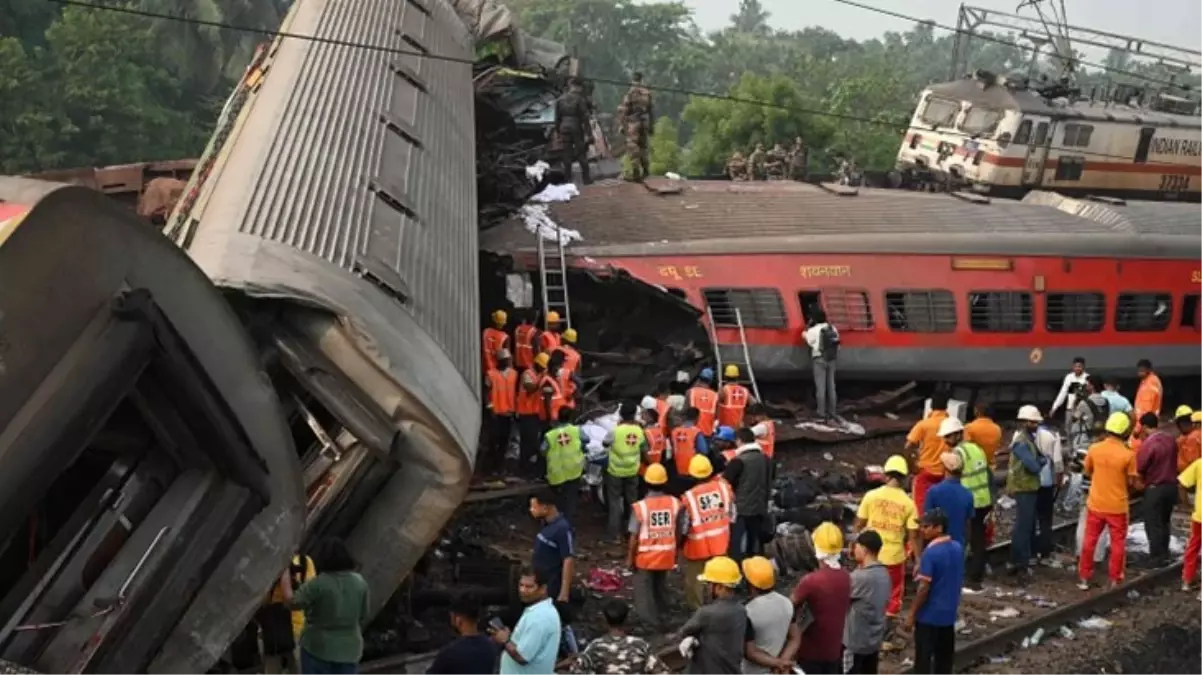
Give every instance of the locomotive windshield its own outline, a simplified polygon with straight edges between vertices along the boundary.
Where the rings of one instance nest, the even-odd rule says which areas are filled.
[[[970,107],[966,113],[958,129],[974,136],[992,136],[1003,117],[1003,112],[995,109],[976,107]]]
[[[960,110],[961,104],[957,101],[930,96],[927,99],[919,117],[923,122],[932,126],[946,126],[952,124]]]

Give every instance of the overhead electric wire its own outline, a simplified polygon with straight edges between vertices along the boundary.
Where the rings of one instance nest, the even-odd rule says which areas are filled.
[[[108,11],[140,17],[262,35],[266,37],[292,39],[399,55],[471,65],[475,65],[475,60],[466,58],[333,38],[239,25],[162,13],[115,5],[100,4],[78,0],[45,0],[51,3],[93,10]],[[642,86],[648,90],[771,108],[797,113],[886,127],[898,130],[903,129],[976,139],[979,135],[955,130],[913,126],[908,120],[893,122],[837,112],[804,108],[728,95],[711,93],[661,85],[651,85],[644,82]],[[1046,150],[1066,151],[1078,155],[1118,159],[1130,161],[1131,156],[1087,151],[1079,148],[1047,145]],[[577,76],[582,80],[617,86],[630,86],[629,80],[589,76]],[[1161,162],[1148,162],[1147,165],[1181,166],[1177,164]]]
[[[941,24],[932,20],[915,17],[891,10],[850,0],[832,0],[835,2],[914,23],[927,24],[940,29],[1007,46],[1025,51],[1030,48],[1018,43],[991,35]],[[1180,89],[1186,87],[1181,84],[1162,80],[1149,76],[1108,66],[1103,64],[1074,59],[1077,64],[1098,68],[1111,73],[1124,75],[1158,85]]]

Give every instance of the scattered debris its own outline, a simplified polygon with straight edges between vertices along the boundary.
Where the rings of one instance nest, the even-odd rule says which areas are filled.
[[[1107,630],[1112,627],[1113,622],[1097,615],[1079,621],[1077,625],[1081,628],[1093,630]]]
[[[999,610],[991,610],[989,613],[991,619],[1011,619],[1019,617],[1021,613],[1018,609],[1008,606]]]

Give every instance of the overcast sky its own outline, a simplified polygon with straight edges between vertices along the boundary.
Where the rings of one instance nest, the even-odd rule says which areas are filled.
[[[1202,2],[1198,0],[1064,0],[1070,24],[1118,33],[1192,49],[1202,47]],[[829,0],[761,0],[761,4],[771,15],[769,21],[774,28],[796,29],[817,25],[856,39],[876,37],[887,31],[905,31],[912,25],[904,21]],[[863,3],[951,26],[956,24],[960,0],[856,0]],[[703,30],[718,29],[727,24],[729,16],[737,10],[739,0],[683,0],[694,11],[695,19]],[[1020,0],[970,0],[969,5],[1013,14]],[[1037,17],[1033,10],[1025,8],[1019,14]]]

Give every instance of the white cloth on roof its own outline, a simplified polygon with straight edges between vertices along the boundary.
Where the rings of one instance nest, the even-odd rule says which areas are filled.
[[[568,228],[559,227],[549,216],[547,206],[542,204],[528,204],[521,207],[519,213],[528,232],[547,240],[554,241],[558,240],[564,247],[573,241],[583,241],[582,237],[578,231]]]
[[[548,185],[540,192],[531,197],[529,201],[540,203],[565,202],[569,201],[574,197],[580,195],[579,190],[575,184],[571,183]]]
[[[525,171],[527,178],[536,181],[541,181],[546,171],[550,169],[550,166],[545,162],[540,160],[534,164],[526,167]]]

